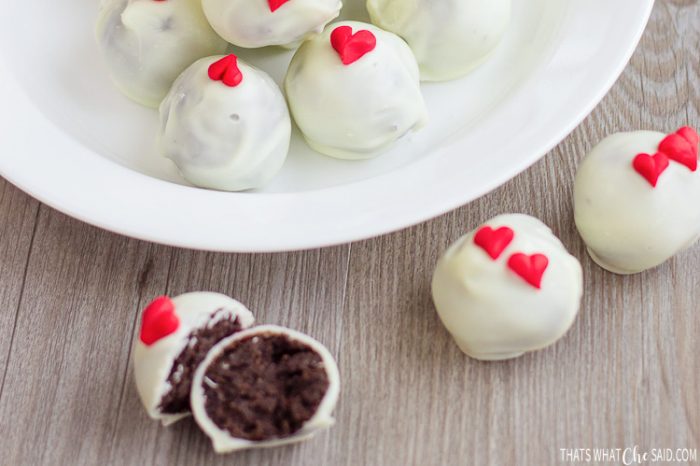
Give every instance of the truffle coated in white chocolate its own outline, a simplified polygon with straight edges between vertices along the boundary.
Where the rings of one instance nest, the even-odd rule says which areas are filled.
[[[208,67],[224,57],[218,56],[201,59],[188,68],[176,81],[160,108],[161,129],[159,141],[161,152],[175,163],[185,178],[196,186],[227,191],[239,191],[263,187],[279,172],[288,154],[291,135],[291,121],[285,100],[277,84],[264,72],[238,60],[238,66],[243,76],[242,81],[234,87],[227,86],[221,81],[212,80],[208,74]]]
[[[321,32],[328,23],[339,15],[342,5],[341,0],[290,0],[280,5],[273,11],[268,0],[203,0],[202,4],[204,11],[212,26],[220,35],[233,44],[245,48],[256,48],[274,45],[287,46],[298,43],[313,35]]]
[[[509,214],[496,217],[484,224],[495,230],[506,226],[514,232],[513,238],[495,260],[475,242],[475,236],[481,227],[463,237],[450,247],[439,261],[433,276],[432,295],[438,313],[443,323],[463,352],[474,358],[482,360],[500,360],[518,357],[526,352],[537,350],[553,344],[566,333],[574,321],[579,309],[582,292],[582,270],[578,260],[567,252],[564,246],[545,224],[533,217],[519,214]],[[512,270],[508,264],[511,257],[516,253],[545,255],[549,262],[541,278],[541,288],[537,289]]]
[[[159,406],[163,397],[171,388],[168,381],[174,362],[188,343],[188,336],[195,330],[208,327],[222,318],[237,317],[241,328],[245,329],[253,325],[254,318],[251,312],[241,303],[222,294],[207,292],[194,292],[181,295],[172,299],[175,313],[180,321],[176,331],[150,345],[146,345],[139,338],[136,343],[133,356],[136,387],[146,411],[153,420],[161,420],[164,425],[169,425],[189,415],[189,413],[167,414],[160,412]],[[215,320],[211,317],[216,313]]]
[[[211,440],[216,453],[227,453],[245,449],[274,447],[303,441],[310,438],[320,431],[331,427],[335,422],[332,414],[338,399],[340,391],[340,377],[336,362],[326,347],[314,339],[302,333],[282,327],[271,325],[262,325],[238,333],[218,343],[209,353],[195,374],[191,394],[191,404],[194,418],[198,425]],[[205,375],[208,368],[218,356],[237,342],[253,337],[266,334],[280,335],[301,343],[309,347],[320,356],[328,379],[328,387],[324,396],[313,417],[306,421],[300,430],[288,437],[271,439],[262,441],[254,441],[232,437],[229,432],[221,429],[211,420],[206,411],[205,406],[206,399],[203,387]]]
[[[134,101],[150,107],[157,107],[165,96],[178,75],[195,61],[203,57],[223,53],[229,45],[215,33],[204,16],[199,0],[104,0],[101,6],[97,23],[97,36],[99,45],[113,80],[120,90]]]
[[[285,89],[292,114],[310,146],[319,152],[338,158],[351,159],[370,158],[387,149],[408,132],[421,128],[427,122],[427,110],[420,90],[418,68],[414,57],[406,43],[397,36],[365,23],[346,21],[330,25],[322,34],[307,41],[301,46],[293,58],[285,80]],[[331,43],[331,33],[340,26],[350,26],[355,34],[361,30],[370,30],[376,36],[376,48],[349,65],[345,65]]]
[[[484,62],[500,42],[510,21],[512,0],[367,0],[367,6],[373,23],[404,38],[412,49],[418,61],[421,71],[421,78],[425,81],[443,81],[458,78],[467,74]]]
[[[659,151],[659,144],[667,135],[659,132],[638,131],[611,135],[599,143],[582,162],[577,172],[574,188],[575,219],[577,227],[588,248],[590,255],[602,267],[618,274],[630,274],[656,267],[695,242],[700,235],[700,170],[692,171],[686,166],[672,160],[660,176],[655,188],[633,168],[633,161],[639,153],[654,155]]]

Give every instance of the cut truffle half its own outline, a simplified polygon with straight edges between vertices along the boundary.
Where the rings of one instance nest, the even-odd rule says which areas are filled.
[[[149,416],[168,425],[190,414],[190,392],[195,371],[211,349],[222,340],[253,325],[254,317],[246,307],[237,301],[218,293],[196,292],[182,295],[175,298],[161,297],[153,301],[143,313],[140,335],[134,351],[135,380],[139,394]]]
[[[195,373],[191,395],[192,412],[200,428],[211,438],[215,451],[223,453],[252,448],[277,446],[306,440],[319,431],[333,425],[334,421],[331,415],[339,395],[339,374],[335,360],[321,343],[302,333],[276,326],[259,326],[236,334],[223,340],[212,349]]]

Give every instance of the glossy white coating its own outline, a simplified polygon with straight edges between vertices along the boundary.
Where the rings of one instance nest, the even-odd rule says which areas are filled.
[[[274,45],[287,46],[294,45],[315,34],[320,33],[329,22],[338,16],[343,5],[340,0],[289,0],[273,12],[267,0],[201,0],[204,11],[212,26],[221,36],[234,45],[246,48],[256,48]]]
[[[700,170],[692,171],[682,164],[671,161],[654,187],[633,168],[633,160],[640,153],[657,154],[659,143],[667,136],[661,132],[638,131],[611,135],[599,143],[581,163],[577,172],[574,188],[575,220],[578,229],[589,250],[590,255],[601,267],[619,274],[632,274],[658,266],[679,252],[695,243],[700,235]]]
[[[373,23],[404,38],[413,50],[420,66],[422,81],[441,81],[455,79],[465,75],[483,63],[499,44],[509,25],[511,16],[511,0],[367,0],[367,6]]]
[[[225,295],[209,292],[194,292],[181,295],[172,299],[180,325],[175,332],[149,346],[137,339],[133,353],[135,383],[144,407],[152,419],[161,421],[165,425],[169,425],[189,415],[189,413],[170,415],[161,413],[158,408],[162,398],[171,388],[168,379],[175,360],[187,344],[189,335],[197,329],[215,324],[219,319],[236,316],[243,330],[253,325],[255,317],[243,304]],[[216,313],[216,319],[212,320],[212,315],[223,308],[224,312]]]
[[[291,121],[284,98],[277,84],[264,72],[246,64],[239,60],[238,65],[243,75],[243,81],[235,87],[229,87],[222,82],[210,79],[208,72],[209,66],[223,57],[217,56],[201,59],[188,68],[176,81],[160,108],[161,125],[159,143],[161,152],[175,163],[184,177],[196,186],[226,191],[239,191],[263,187],[279,172],[288,154],[291,135]]]
[[[515,231],[513,240],[495,261],[473,241],[475,234],[481,227],[463,237],[450,247],[438,262],[432,281],[432,295],[438,313],[443,323],[463,352],[474,358],[482,360],[500,360],[518,357],[526,352],[541,349],[559,340],[570,328],[578,312],[583,288],[582,270],[579,261],[569,253],[549,228],[538,219],[523,214],[507,214],[490,219],[485,225],[495,229],[506,226]],[[508,259],[513,253],[544,254],[550,263],[542,276],[541,289],[534,288],[508,267]]]
[[[98,43],[114,83],[132,100],[150,107],[158,106],[179,74],[196,60],[203,57],[223,53],[229,45],[215,33],[204,16],[199,0],[104,0],[101,5],[96,28]]]
[[[296,122],[310,146],[319,152],[338,158],[353,159],[372,158],[387,149],[408,132],[419,129],[427,123],[427,111],[419,85],[419,72],[415,59],[406,43],[397,36],[366,23],[346,21],[332,24],[322,34],[307,41],[301,46],[293,58],[285,79],[285,88],[290,108]],[[344,25],[352,26],[353,34],[360,30],[369,30],[375,35],[377,42],[376,48],[349,65],[343,64],[330,39],[333,30]]]

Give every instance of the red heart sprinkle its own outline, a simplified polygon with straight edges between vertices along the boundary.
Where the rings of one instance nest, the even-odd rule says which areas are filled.
[[[508,267],[528,283],[537,289],[541,289],[541,283],[543,275],[549,264],[548,258],[542,254],[527,255],[522,253],[514,253],[508,260]]]
[[[690,142],[695,148],[697,150],[698,145],[700,142],[700,135],[691,127],[686,126],[679,129],[676,133],[680,135]]]
[[[360,59],[366,54],[375,49],[376,45],[376,37],[370,30],[361,30],[353,34],[351,26],[338,26],[331,34],[331,42],[332,46],[340,56],[341,60],[344,65],[349,65]]]
[[[243,80],[243,76],[238,66],[237,59],[238,61],[237,55],[230,54],[217,61],[211,65],[208,70],[208,74],[211,80],[216,81],[221,81],[226,85],[230,87],[234,87],[240,84]]]
[[[274,12],[284,4],[288,2],[290,0],[268,0],[269,7],[272,13],[273,12]]]
[[[693,172],[697,170],[698,164],[698,142],[699,138],[695,130],[689,127],[683,127],[673,134],[668,135],[659,145],[659,151],[665,154],[668,158],[689,168]]]
[[[488,226],[486,226],[477,231],[474,237],[474,243],[478,246],[485,250],[490,257],[495,260],[499,258],[502,253],[512,241],[514,237],[514,231],[508,227],[501,227],[495,230]]]
[[[643,153],[636,156],[633,161],[633,168],[641,175],[654,187],[656,187],[659,177],[669,166],[669,159],[664,153],[658,153],[653,156]]]
[[[145,345],[149,346],[163,338],[175,332],[179,326],[179,319],[175,312],[174,302],[165,295],[154,300],[143,312],[142,325],[140,333],[140,339]]]

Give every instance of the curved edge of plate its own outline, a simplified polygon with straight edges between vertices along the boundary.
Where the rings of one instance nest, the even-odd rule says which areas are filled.
[[[490,182],[464,189],[460,187],[458,175],[444,183],[438,174],[432,174],[432,182],[425,183],[425,173],[433,171],[444,153],[468,148],[467,140],[440,149],[437,159],[429,164],[420,161],[402,170],[401,180],[394,179],[394,191],[388,194],[383,183],[390,174],[353,184],[326,189],[321,197],[312,193],[274,194],[240,194],[235,198],[246,201],[232,203],[230,194],[196,190],[147,177],[92,154],[88,149],[78,147],[35,108],[7,68],[8,64],[0,59],[0,96],[12,112],[0,112],[0,126],[18,131],[9,131],[0,145],[6,156],[0,156],[0,174],[13,184],[45,204],[82,221],[113,232],[143,240],[180,247],[221,252],[281,252],[331,246],[366,239],[406,228],[443,214],[484,195],[508,181],[535,163],[573,131],[606,95],[622,73],[639,43],[653,8],[654,0],[626,0],[635,9],[627,9],[622,47],[609,56],[606,73],[599,75],[587,92],[578,96],[580,103],[565,119],[558,115],[556,131],[544,131],[527,155],[506,170],[493,175]],[[539,93],[557,88],[555,81],[534,77],[504,112],[532,101]],[[231,230],[209,234],[193,234],[192,224],[203,224],[209,218],[200,205],[208,203]],[[133,209],[156,211],[177,202],[182,202],[188,215],[150,218],[141,214],[133,214]],[[78,178],[53,153],[70,152],[75,162],[83,164],[95,176]],[[329,214],[328,221],[315,224],[310,220],[332,213],[340,206],[347,207],[350,214],[342,223]],[[136,183],[142,191],[159,194],[146,200],[128,189]],[[242,223],[251,229],[244,236],[225,235]],[[498,135],[498,126],[493,124],[481,130],[482,136]],[[289,219],[290,230],[267,231],[284,222]],[[272,206],[277,214],[274,219],[265,217],[266,208]],[[502,154],[519,148],[507,145],[498,152]],[[12,158],[23,153],[32,153],[31,159]],[[120,205],[121,212],[114,212],[104,206]],[[379,193],[387,200],[380,204],[374,201]],[[403,195],[413,193],[411,205]],[[85,195],[92,197],[92,202],[82,202]]]

